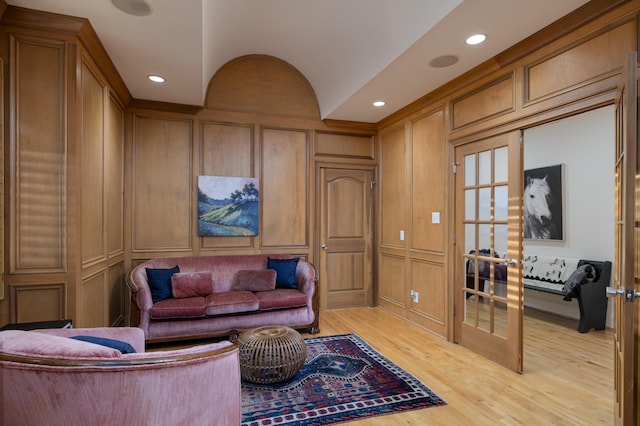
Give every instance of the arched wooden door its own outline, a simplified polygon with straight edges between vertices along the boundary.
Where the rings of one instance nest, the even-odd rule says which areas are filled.
[[[373,237],[372,198],[373,187],[372,170],[366,169],[323,168],[320,171],[321,192],[320,197],[320,251],[319,255],[320,305],[322,309],[369,306],[373,301],[372,286],[373,267],[372,262],[372,241]]]

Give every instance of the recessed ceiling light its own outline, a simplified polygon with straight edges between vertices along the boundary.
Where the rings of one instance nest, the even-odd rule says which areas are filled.
[[[373,106],[377,107],[381,107],[385,105],[387,103],[383,101],[374,101],[373,104]]]
[[[435,68],[442,68],[450,66],[454,64],[458,61],[458,57],[454,55],[445,55],[434,58],[430,61],[430,65]]]
[[[152,9],[150,5],[144,0],[111,0],[111,2],[115,7],[124,12],[131,15],[138,16],[147,16],[152,13]]]
[[[486,39],[486,35],[482,34],[476,34],[471,36],[466,39],[466,43],[470,45],[474,45],[479,44],[485,41]]]
[[[155,75],[149,75],[148,78],[150,80],[157,83],[163,83],[165,82],[165,78],[161,77],[163,76]]]

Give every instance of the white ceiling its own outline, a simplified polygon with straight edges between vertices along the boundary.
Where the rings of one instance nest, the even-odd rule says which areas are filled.
[[[376,122],[490,58],[584,4],[589,0],[247,0],[146,0],[152,9],[152,15],[140,17],[129,15],[115,8],[110,0],[5,0],[12,5],[88,18],[134,98],[202,106],[209,80],[223,64],[240,56],[250,54],[272,55],[290,63],[308,79],[317,96],[322,118],[368,122]],[[456,55],[461,59],[452,67],[435,69],[428,63],[439,55]],[[467,36],[477,32],[485,33],[488,41],[478,46],[467,46],[464,42]],[[146,77],[150,74],[160,74],[168,80],[162,85],[151,83]],[[388,102],[384,108],[374,108],[371,103],[379,98]]]

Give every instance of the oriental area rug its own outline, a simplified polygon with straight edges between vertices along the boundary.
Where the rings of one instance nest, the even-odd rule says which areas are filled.
[[[416,378],[399,367],[369,346],[363,339],[353,334],[304,339],[307,344],[307,356],[304,366],[294,377],[286,381],[269,385],[255,384],[242,380],[242,426],[286,425],[293,426],[327,425],[413,410],[445,405],[444,401]]]

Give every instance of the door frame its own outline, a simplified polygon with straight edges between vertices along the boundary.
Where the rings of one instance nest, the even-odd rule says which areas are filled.
[[[524,130],[567,117],[590,111],[604,106],[615,105],[618,88],[612,85],[606,91],[595,94],[590,92],[580,99],[575,101],[572,105],[561,105],[537,115],[523,117],[501,126],[486,128],[474,133],[466,133],[448,140],[448,147],[449,163],[451,168],[455,168],[455,148],[461,145],[471,143],[512,130]],[[448,340],[453,342],[455,337],[455,321],[454,317],[455,295],[455,268],[452,260],[447,275],[449,284],[447,294],[449,298],[448,331]],[[451,223],[447,231],[448,243],[447,255],[449,259],[455,259],[456,247],[453,242],[455,233],[455,223]],[[634,379],[637,387],[640,382],[640,355],[636,353]],[[451,212],[455,212],[456,207],[455,200],[455,191],[449,191],[448,206]],[[637,341],[640,328],[640,306],[636,307],[635,340]],[[636,241],[635,250],[635,264],[640,264],[640,247]],[[633,415],[632,423],[640,424],[640,408]],[[640,388],[634,391],[635,397],[635,405],[640,407]],[[455,187],[455,178],[453,173],[449,173],[449,187]],[[636,215],[640,214],[640,198],[636,202]],[[636,112],[636,122],[640,130],[640,113]],[[640,78],[640,68],[636,62],[636,67]],[[636,191],[640,188],[638,180],[635,186]],[[640,157],[640,145],[636,156]],[[638,166],[640,169],[640,159],[638,157]],[[640,102],[640,95],[636,101]],[[640,300],[635,302],[640,305]]]

